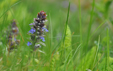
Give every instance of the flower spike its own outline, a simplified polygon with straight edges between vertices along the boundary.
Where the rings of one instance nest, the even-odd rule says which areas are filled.
[[[33,46],[33,50],[37,50],[35,49],[41,47],[41,45],[40,43],[45,42],[45,40],[44,35],[45,37],[44,33],[49,31],[47,30],[45,24],[46,20],[46,16],[47,16],[45,12],[44,11],[40,11],[42,12],[38,13],[37,18],[34,18],[34,22],[28,25],[32,26],[31,30],[28,32],[32,34],[30,34],[31,38],[31,41],[27,43],[28,46],[32,45]]]

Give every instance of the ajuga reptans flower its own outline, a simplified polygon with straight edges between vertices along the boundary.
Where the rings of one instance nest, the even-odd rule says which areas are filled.
[[[11,26],[10,25],[9,30],[8,34],[9,32],[8,37],[8,43],[9,47],[8,50],[9,52],[15,48],[17,48],[18,44],[19,46],[20,40],[17,40],[17,36],[19,33],[19,31],[15,20],[12,20],[12,23],[10,24]]]
[[[28,25],[32,26],[31,27],[31,31],[30,29],[29,33],[31,37],[30,40],[27,44],[27,46],[32,46],[32,49],[35,50],[40,47],[41,47],[42,44],[41,43],[45,42],[45,40],[44,35],[45,37],[44,33],[49,31],[46,29],[45,22],[47,21],[46,18],[47,15],[46,14],[44,11],[40,11],[42,12],[38,13],[37,18],[34,18],[34,22]]]

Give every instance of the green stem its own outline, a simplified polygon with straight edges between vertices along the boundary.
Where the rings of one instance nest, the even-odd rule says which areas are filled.
[[[79,17],[80,29],[80,41],[82,45],[82,28],[81,17],[81,5],[80,0],[79,1]]]
[[[109,67],[108,69],[109,65],[109,29],[107,29],[107,45],[106,58],[106,63],[105,70],[109,71]]]
[[[88,33],[86,43],[86,53],[87,51],[88,45],[90,33],[91,32],[91,28],[93,19],[94,8],[95,4],[95,0],[93,0],[92,10],[91,13],[90,17],[90,21],[88,29]]]

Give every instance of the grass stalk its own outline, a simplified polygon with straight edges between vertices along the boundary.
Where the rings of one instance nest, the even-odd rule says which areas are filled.
[[[100,37],[99,35],[98,42],[98,46],[96,48],[95,58],[93,64],[92,71],[95,66],[95,64],[97,67],[97,71],[98,69],[98,52],[100,41]],[[97,65],[96,65],[96,61],[97,61]]]
[[[109,29],[107,27],[107,34],[106,32],[107,36],[107,46],[106,50],[107,48],[106,55],[106,61],[105,70],[109,71],[109,67],[108,69],[109,65]]]
[[[92,9],[90,17],[90,22],[89,23],[87,36],[86,45],[87,49],[86,47],[86,51],[87,53],[88,44],[90,35],[91,29],[93,18],[94,12],[95,0],[93,0],[92,7]]]
[[[82,27],[81,14],[81,4],[80,0],[79,1],[79,17],[80,29],[80,42],[82,45]]]
[[[90,38],[93,36],[96,31],[98,31],[98,30],[106,21],[106,20],[102,22],[95,30],[91,35]]]
[[[66,33],[67,26],[69,17],[70,5],[70,1],[69,3],[68,10],[66,23],[65,26],[64,32],[63,43],[64,44],[65,37]]]
[[[63,46],[65,43],[65,41],[64,43],[66,34],[67,26],[69,17],[70,5],[70,1],[69,3],[68,10],[66,23],[65,26],[64,33],[63,42]],[[63,53],[67,52],[66,51],[65,49],[63,52],[62,50],[61,56],[63,56]],[[61,49],[63,50],[65,46]],[[65,71],[65,65],[64,67],[64,71]],[[65,53],[65,57],[66,59],[66,55]],[[63,61],[63,60],[62,59],[62,61]]]
[[[95,0],[93,0],[92,6],[92,10],[90,16],[90,22],[89,23],[87,36],[85,48],[84,51],[85,49],[85,56],[86,54],[88,49],[88,45],[90,36],[91,28],[92,25],[94,12]],[[83,66],[83,70],[85,70],[85,68],[87,67]],[[86,64],[84,61],[83,65]],[[85,60],[86,62],[86,57]]]

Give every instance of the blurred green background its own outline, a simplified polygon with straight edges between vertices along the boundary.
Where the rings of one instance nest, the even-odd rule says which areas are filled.
[[[52,50],[57,47],[60,47],[56,45],[58,45],[62,37],[66,22],[67,15],[69,2],[70,2],[70,10],[69,15],[68,24],[70,28],[72,36],[71,35],[72,42],[71,42],[73,51],[74,49],[75,51],[80,44],[81,44],[80,39],[80,23],[79,19],[80,15],[79,6],[79,0],[0,0],[0,58],[3,58],[4,60],[0,62],[0,66],[4,65],[0,70],[6,71],[4,70],[10,70],[7,68],[14,67],[13,65],[17,62],[22,61],[24,62],[20,64],[20,67],[25,67],[23,66],[27,64],[23,64],[26,60],[25,56],[29,53],[26,52],[30,49],[29,48],[26,44],[29,40],[28,38],[31,37],[27,34],[30,29],[29,23],[33,23],[35,17],[36,18],[37,17],[37,13],[43,10],[44,11],[47,13],[47,20],[46,24],[49,31],[50,32],[46,33],[46,47],[39,48],[42,50],[47,54],[38,55],[42,57],[40,58],[39,59],[40,65],[44,65],[48,67],[44,70],[40,68],[44,66],[39,66],[39,71],[50,71],[48,70],[49,66],[49,61],[51,60]],[[79,56],[79,52],[77,53],[78,55],[74,57],[74,65],[76,70],[76,66],[82,61],[76,61],[80,59],[77,57],[83,57],[85,52],[84,51],[86,48],[89,52],[93,46],[97,46],[98,44],[98,40],[100,37],[100,41],[99,45],[100,47],[99,51],[101,52],[104,52],[106,45],[107,41],[106,36],[107,36],[106,31],[108,27],[109,31],[109,44],[110,56],[113,57],[113,14],[113,5],[112,1],[108,0],[95,0],[94,12],[93,13],[92,24],[91,28],[90,37],[88,45],[88,47],[85,46],[86,40],[87,40],[88,28],[90,21],[91,16],[90,18],[92,8],[93,0],[80,0],[81,6],[81,14],[82,32],[83,48],[78,51],[82,50],[83,54],[83,56]],[[14,55],[16,57],[9,57],[4,55],[4,51],[7,46],[6,33],[5,31],[8,30],[8,26],[11,24],[11,20],[12,20],[15,19],[17,23],[19,30],[20,34],[18,38],[19,38],[21,42],[20,41],[19,50],[20,52]],[[16,61],[12,64],[10,62],[8,66],[7,63],[4,63],[5,59],[7,61],[8,61],[7,58],[9,58],[9,62],[12,59],[16,59],[17,56],[18,58],[18,60],[14,60]],[[34,65],[34,69],[37,71],[37,70]],[[17,69],[13,68],[11,68],[15,70],[11,70],[14,71]],[[23,58],[21,61],[21,57]],[[34,70],[30,70],[28,71],[32,71]],[[21,71],[21,68],[20,69],[19,71]],[[96,31],[96,32],[93,31],[97,30]]]

